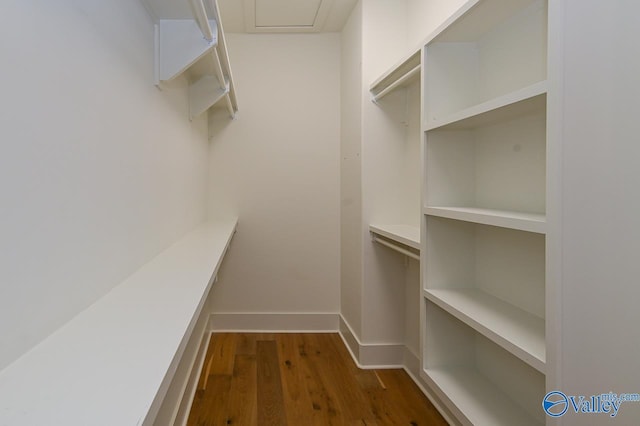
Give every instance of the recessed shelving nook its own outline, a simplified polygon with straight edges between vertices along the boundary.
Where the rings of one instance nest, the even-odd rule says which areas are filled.
[[[370,144],[378,143],[372,150],[378,152],[376,162],[379,166],[376,174],[381,184],[377,186],[375,207],[373,216],[376,222],[369,227],[373,241],[403,254],[412,259],[419,260],[420,242],[420,192],[419,179],[421,167],[419,154],[421,131],[420,127],[421,95],[421,50],[413,50],[373,82],[370,87],[371,99],[378,107],[375,112],[381,116],[377,123],[379,127],[376,141],[369,139]]]
[[[423,378],[438,394],[447,407],[463,424],[486,425],[544,424],[545,418],[539,404],[544,394],[547,359],[546,331],[547,139],[547,2],[543,0],[474,0],[466,3],[427,43],[424,50],[424,97],[423,128],[425,132],[424,153],[422,270],[423,292]]]
[[[234,118],[238,108],[224,34],[216,0],[187,0],[176,2],[164,0],[143,0],[151,15],[156,18],[155,33],[156,50],[155,55],[155,82],[160,88],[163,84],[185,75],[189,83],[189,102],[190,118],[194,119],[210,109],[219,105],[226,107],[231,118]]]

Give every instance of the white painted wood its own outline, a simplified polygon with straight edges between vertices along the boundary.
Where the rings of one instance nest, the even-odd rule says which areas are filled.
[[[544,414],[540,408],[540,399],[544,392],[544,375],[428,300],[426,306],[426,356],[424,360],[424,370],[422,375],[425,379],[463,424],[483,425],[506,424],[527,424],[532,421],[538,424],[544,424]],[[457,379],[452,384],[440,375],[445,373]]]
[[[158,73],[160,81],[170,81],[186,71],[187,69],[207,53],[211,52],[217,43],[217,23],[212,20],[209,21],[216,37],[210,43],[206,40],[194,20],[160,20],[158,24],[159,38],[159,71]]]
[[[526,87],[490,100],[455,113],[439,120],[433,119],[429,122],[425,123],[426,130],[443,129],[449,130],[470,129],[498,122],[505,121],[536,111],[544,110],[546,106],[546,99],[547,85],[545,80]]]
[[[546,134],[548,86],[547,81],[547,2],[543,0],[483,0],[468,2],[427,40],[424,64],[424,120],[425,138],[424,220],[422,276],[425,301],[422,306],[424,379],[436,389],[451,411],[465,424],[485,425],[544,424],[546,420],[539,404],[545,389],[547,353],[545,309],[546,295],[546,233],[547,149]]]
[[[455,37],[455,43],[451,40],[430,43],[427,47],[426,63],[429,70],[426,74],[427,122],[444,120],[450,115],[506,94],[517,91],[532,84],[546,80],[546,2],[542,0],[509,2],[495,1],[481,1],[470,12],[489,4],[509,10],[512,5],[525,8],[516,10],[515,14],[487,32],[482,32],[471,37]],[[453,24],[465,28],[468,14]]]
[[[391,68],[371,84],[370,88],[374,101],[381,99],[387,94],[399,87],[405,87],[419,79],[421,67],[421,51],[419,50],[411,53],[407,58],[403,59]]]
[[[426,158],[426,190],[427,206],[480,208],[539,214],[545,214],[545,204],[546,112],[544,108],[534,110],[527,114],[504,121],[485,123],[478,127],[461,130],[434,130],[427,133]]]
[[[521,409],[516,403],[512,402],[506,394],[489,380],[473,369],[455,368],[448,369],[429,369],[425,371],[428,381],[437,391],[442,399],[449,402],[448,406],[465,425],[476,426],[484,425],[489,426],[526,426],[543,425],[545,422],[538,422]]]
[[[203,76],[197,81],[189,86],[189,102],[190,118],[193,119],[206,111],[229,93],[229,87],[228,83],[224,83],[224,88],[221,88],[217,77],[211,76]]]
[[[546,231],[546,220],[545,215],[524,213],[509,211],[476,208],[454,207],[438,207],[430,206],[424,208],[424,214],[427,215],[464,221],[507,228],[517,230],[539,233],[544,234]]]
[[[152,424],[177,368],[202,308],[207,294],[236,227],[236,219],[223,222],[205,223],[153,259],[115,288],[29,352],[0,372],[0,424],[13,425],[23,424],[116,425]]]
[[[426,290],[437,289],[479,289],[538,317],[544,318],[545,246],[545,236],[540,234],[435,217],[427,216],[426,262],[430,266],[425,270]]]
[[[414,226],[394,224],[388,225],[390,224],[381,225],[378,224],[369,226],[370,231],[415,249],[420,251],[420,228]]]
[[[426,297],[440,307],[539,371],[545,373],[545,336],[544,332],[545,324],[544,319],[531,314],[502,301],[497,298],[477,289],[430,289],[425,291]]]
[[[155,36],[156,44],[155,73],[156,85],[172,80],[182,75],[186,76],[195,87],[190,88],[190,118],[192,119],[213,107],[223,100],[231,118],[234,118],[238,109],[234,84],[227,51],[224,33],[216,0],[191,0],[187,2],[195,19],[174,19],[170,17],[184,15],[182,8],[169,6],[161,1],[151,0],[143,0],[153,17],[159,17]],[[212,87],[209,83],[211,75],[217,77],[219,91]],[[226,92],[221,95],[221,90]]]
[[[334,0],[272,0],[268,3],[263,0],[244,0],[244,20],[246,33],[291,33],[318,32],[322,30],[332,7]]]
[[[402,254],[408,257],[420,261],[420,255],[412,252],[397,244],[388,241],[379,237],[374,234],[373,237],[373,242],[377,243],[389,248]]]

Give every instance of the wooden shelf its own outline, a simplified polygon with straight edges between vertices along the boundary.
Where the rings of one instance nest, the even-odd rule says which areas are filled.
[[[498,210],[469,207],[425,207],[424,212],[427,215],[475,223],[501,227],[517,230],[545,234],[546,232],[546,219],[545,215]]]
[[[92,424],[121,425],[151,424],[175,374],[227,249],[236,229],[237,219],[203,224],[154,258],[69,322],[9,366],[0,372],[0,425],[52,425],[83,426]]]
[[[478,289],[430,289],[425,291],[426,298],[472,328],[482,334],[537,370],[544,373],[545,369],[545,328],[544,319],[538,317],[500,300]]]
[[[180,2],[174,2],[167,0],[142,0],[149,13],[156,22],[155,29],[155,79],[158,86],[184,75],[189,81],[190,118],[193,119],[212,108],[222,104],[226,107],[232,119],[238,108],[223,29],[220,19],[216,0],[191,0]]]
[[[427,369],[423,371],[427,381],[431,383],[445,401],[450,401],[448,405],[452,411],[472,425],[511,426],[515,425],[522,426],[538,426],[543,425],[530,416],[516,404],[502,391],[491,382],[472,368],[451,368],[449,369]]]
[[[433,119],[424,124],[427,131],[439,129],[448,130],[458,130],[474,128],[512,119],[526,114],[536,110],[543,110],[546,106],[547,81],[542,81],[521,89],[498,97],[452,114],[442,119]]]
[[[369,225],[370,232],[377,234],[394,241],[412,248],[416,250],[420,250],[420,228],[415,226],[393,224],[395,225]]]
[[[421,61],[421,51],[412,52],[408,57],[397,64],[379,78],[369,88],[375,102],[397,88],[406,86],[411,84],[420,79]]]

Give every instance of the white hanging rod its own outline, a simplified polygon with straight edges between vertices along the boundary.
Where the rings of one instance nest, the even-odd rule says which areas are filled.
[[[202,33],[204,38],[210,43],[215,39],[216,41],[216,46],[211,50],[212,54],[214,66],[214,72],[221,88],[226,91],[225,96],[226,106],[232,119],[235,115],[235,110],[229,94],[230,88],[230,82],[225,78],[217,48],[219,44],[220,38],[217,33],[214,35],[210,25],[205,6],[204,0],[190,0],[190,5],[196,22]],[[210,7],[214,14],[216,14],[216,6],[214,0],[209,0]],[[216,17],[216,22],[219,24]]]
[[[377,243],[387,247],[400,253],[411,258],[420,261],[420,256],[406,249],[395,244],[389,242],[385,240],[377,238],[377,237],[374,233],[373,237],[373,241]]]
[[[400,86],[420,72],[421,65],[417,65],[412,69],[402,76],[396,80],[387,87],[377,94],[373,95],[373,101],[376,102],[383,97]]]
[[[210,43],[214,40],[214,35],[210,26],[205,7],[203,0],[190,0],[189,3],[193,15],[198,26],[202,33],[204,38]]]

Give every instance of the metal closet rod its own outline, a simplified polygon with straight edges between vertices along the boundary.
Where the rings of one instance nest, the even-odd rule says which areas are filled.
[[[379,238],[374,234],[373,237],[373,241],[377,243],[387,247],[400,253],[404,255],[419,261],[420,260],[420,256],[400,246]]]
[[[417,65],[406,73],[393,82],[387,87],[381,91],[377,94],[373,96],[373,101],[376,102],[387,94],[392,91],[420,72],[421,65]]]
[[[210,43],[214,41],[214,35],[210,25],[205,6],[204,0],[190,0],[190,5],[197,24],[206,40]],[[225,94],[226,106],[232,119],[235,115],[235,111],[229,95],[230,88],[230,84],[224,76],[224,72],[222,68],[220,58],[217,49],[219,37],[216,37],[216,46],[212,49],[212,53],[214,64],[214,71],[215,73],[221,88],[226,92]],[[214,0],[208,0],[211,10],[215,11],[216,9]]]

